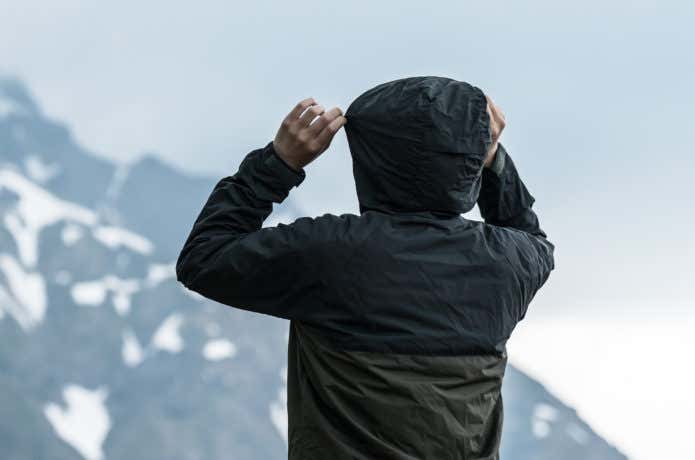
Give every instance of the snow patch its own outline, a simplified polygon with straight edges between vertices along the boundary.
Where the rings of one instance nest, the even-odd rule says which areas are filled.
[[[76,304],[87,306],[97,306],[103,303],[109,291],[112,292],[112,299],[113,305],[116,311],[120,316],[124,316],[129,313],[131,305],[131,296],[140,289],[140,282],[136,279],[122,279],[112,275],[107,275],[100,279],[75,283],[71,289],[71,296]]]
[[[95,212],[76,204],[58,198],[14,170],[5,168],[0,171],[0,193],[7,189],[18,197],[17,203],[4,214],[4,224],[15,240],[21,261],[27,267],[34,267],[38,260],[38,236],[43,229],[59,221],[68,221],[73,225],[64,227],[61,235],[64,243],[68,246],[74,243],[83,235],[77,224],[93,228],[92,233],[95,239],[112,249],[123,247],[142,254],[150,254],[154,248],[153,244],[142,236],[117,226],[98,225],[98,217]],[[42,170],[39,175],[48,173]]]
[[[140,289],[140,284],[138,280],[134,279],[122,279],[112,276],[108,276],[104,278],[107,285],[113,293],[113,304],[116,311],[121,317],[129,313],[131,305],[131,296]]]
[[[9,301],[3,308],[14,317],[17,322],[25,331],[34,327],[44,319],[47,303],[47,299],[44,279],[40,273],[25,271],[18,261],[13,257],[7,254],[0,254],[0,271],[4,276],[8,290],[4,292],[3,297],[14,299],[13,303]]]
[[[81,227],[73,223],[67,223],[63,228],[61,232],[61,238],[64,245],[68,247],[71,246],[81,239],[84,233]]]
[[[218,339],[214,340],[211,340],[206,343],[203,349],[203,356],[210,361],[217,361],[234,357],[237,352],[236,346],[231,341],[224,339]]]
[[[98,226],[93,231],[93,236],[98,240],[111,249],[116,249],[122,246],[139,253],[147,255],[151,253],[153,249],[152,243],[147,239],[137,234],[119,227],[111,226]]]
[[[175,262],[168,264],[150,264],[148,268],[147,280],[146,282],[149,288],[157,285],[162,282],[170,278],[176,278],[175,267]]]
[[[271,421],[280,435],[287,445],[288,439],[288,424],[287,401],[287,368],[286,366],[281,369],[280,374],[283,381],[283,386],[277,391],[277,399],[271,402],[269,408],[269,413]]]
[[[183,340],[180,335],[179,329],[183,320],[182,315],[175,313],[168,316],[158,328],[154,334],[152,340],[152,345],[156,348],[173,353],[179,353],[183,348]]]
[[[96,214],[89,210],[78,205],[59,199],[13,170],[3,168],[0,172],[0,192],[6,189],[16,194],[19,199],[16,205],[5,214],[4,221],[7,228],[14,238],[18,248],[20,259],[26,267],[33,267],[38,261],[38,235],[43,228],[61,220],[74,221],[90,226],[94,225],[97,219]]]
[[[532,431],[534,436],[539,439],[543,439],[549,435],[551,430],[549,423],[543,420],[535,419],[532,422]]]
[[[554,407],[546,403],[537,403],[534,407],[533,417],[547,421],[553,421],[557,420],[558,416],[558,410]]]
[[[69,384],[63,388],[63,398],[66,403],[65,409],[55,402],[44,405],[44,414],[53,427],[58,436],[77,450],[86,460],[102,460],[104,456],[102,445],[111,427],[111,421],[105,403],[108,393],[108,388],[100,387],[93,391],[75,384]]]
[[[550,422],[556,421],[558,417],[558,410],[554,407],[546,403],[539,403],[535,404],[532,416],[532,432],[535,437],[541,439],[546,437],[550,434],[551,428]]]
[[[24,163],[25,169],[29,177],[34,181],[38,183],[43,184],[47,182],[54,177],[60,172],[60,167],[56,164],[47,164],[38,155],[30,155],[25,158]]]
[[[127,329],[122,332],[122,338],[123,342],[122,347],[122,358],[125,364],[130,367],[137,367],[144,359],[144,354],[140,344],[132,330]]]
[[[71,295],[75,303],[80,305],[93,306],[101,305],[106,297],[106,288],[104,284],[101,280],[96,280],[98,281],[81,282],[74,284],[71,289]]]

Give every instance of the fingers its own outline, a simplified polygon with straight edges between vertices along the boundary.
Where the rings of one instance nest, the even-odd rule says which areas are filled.
[[[492,114],[495,119],[499,119],[504,120],[504,115],[501,110],[499,106],[494,103],[491,98],[487,95],[484,96],[487,100],[488,104],[487,108],[490,113]]]
[[[495,120],[499,119],[498,107],[496,106],[492,100],[488,97],[488,107],[490,112]]]
[[[493,108],[494,114],[497,120],[503,124],[505,120],[504,114],[499,106],[493,103]]]
[[[335,107],[328,111],[313,98],[306,98],[298,103],[284,119],[274,141],[278,152],[289,164],[300,168],[309,163],[328,148],[335,134],[347,121],[340,108]]]
[[[337,132],[347,121],[345,117],[341,115],[333,119],[319,134],[316,139],[317,143],[321,146],[322,151],[326,149],[329,146],[332,139]]]
[[[496,116],[498,120],[504,122],[505,118],[504,114],[499,106],[493,103],[494,111]]]
[[[496,105],[488,95],[485,95],[487,102],[487,106],[486,108],[490,117],[491,130],[491,134],[494,142],[497,142],[500,136],[506,125],[506,122],[504,114],[499,106]]]
[[[347,121],[339,107],[335,107],[326,112],[323,106],[319,104],[312,98],[308,98],[298,103],[290,115],[295,117],[293,124],[299,137],[311,144],[314,150],[325,150],[336,133]],[[300,112],[303,108],[305,112]]]
[[[309,107],[318,103],[311,97],[309,97],[299,102],[293,109],[285,118],[283,122],[289,124],[295,122],[304,111]]]
[[[317,136],[320,132],[336,118],[342,115],[342,111],[339,107],[335,107],[328,111],[329,112],[324,112],[314,123],[309,126],[309,130],[313,136]]]
[[[325,110],[323,106],[317,104],[309,107],[299,119],[298,126],[302,129],[308,127],[313,120],[318,116],[324,113]]]
[[[496,110],[497,118],[498,116],[497,123],[498,123],[500,132],[504,129],[506,125],[506,121],[505,116],[501,109],[497,106],[495,106]]]

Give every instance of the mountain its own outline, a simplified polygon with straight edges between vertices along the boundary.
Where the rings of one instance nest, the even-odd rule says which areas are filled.
[[[201,459],[286,459],[286,373],[288,321],[239,310],[206,300],[175,281],[174,262],[196,216],[218,178],[188,176],[153,156],[146,156],[131,164],[116,164],[97,156],[78,145],[64,125],[46,117],[20,81],[0,77],[0,459],[108,459],[129,458],[186,460]],[[510,365],[504,385],[505,423],[502,457],[523,460],[567,459],[624,460],[625,456],[598,436],[574,412],[537,383]],[[291,221],[303,213],[290,197],[270,217],[264,226]]]

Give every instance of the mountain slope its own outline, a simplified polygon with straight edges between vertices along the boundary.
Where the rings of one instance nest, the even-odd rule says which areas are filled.
[[[288,322],[219,305],[184,289],[174,278],[173,263],[193,221],[217,179],[187,176],[150,155],[131,165],[118,165],[97,157],[75,143],[66,127],[45,117],[20,82],[0,78],[0,408],[0,458],[106,459],[110,458],[185,459],[286,459],[286,405],[285,394]],[[540,385],[510,366],[504,386],[505,408],[503,459],[581,459],[616,460],[625,458]],[[265,225],[294,219],[302,213],[290,200],[278,207]]]

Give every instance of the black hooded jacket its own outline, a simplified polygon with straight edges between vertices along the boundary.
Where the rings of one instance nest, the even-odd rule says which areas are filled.
[[[291,320],[288,356],[289,459],[426,459],[447,460],[498,459],[503,416],[501,386],[506,364],[506,341],[554,267],[554,245],[548,241],[532,208],[534,199],[521,180],[509,154],[500,142],[494,163],[487,169],[483,164],[491,140],[484,92],[468,83],[440,76],[408,77],[379,85],[358,96],[347,109],[345,131],[351,152],[360,213],[297,218],[293,223],[262,228],[275,203],[281,203],[306,174],[291,168],[276,154],[271,143],[246,155],[235,175],[220,179],[200,213],[176,263],[177,277],[186,287],[226,305]],[[477,203],[485,223],[461,217]]]

